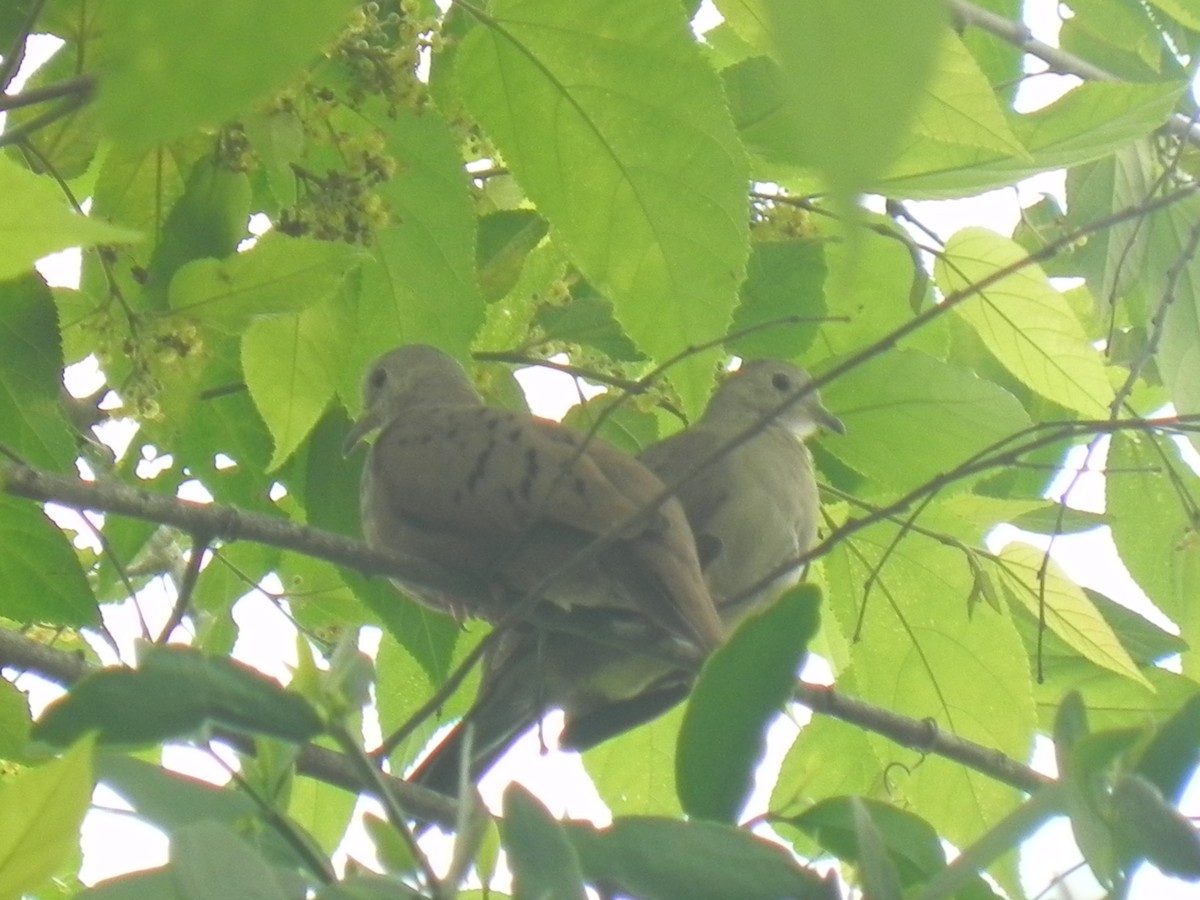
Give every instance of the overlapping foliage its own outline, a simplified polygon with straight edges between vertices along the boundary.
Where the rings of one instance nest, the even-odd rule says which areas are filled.
[[[755,653],[798,653],[775,630],[809,628],[795,597],[736,637],[688,713],[676,789],[678,711],[587,753],[584,762],[617,819],[610,829],[557,821],[520,789],[507,794],[499,829],[521,896],[582,896],[584,882],[646,897],[830,896],[804,863],[828,855],[871,896],[992,896],[985,870],[1012,896],[1023,893],[1010,852],[1050,816],[1068,816],[1093,877],[1119,891],[1144,859],[1180,878],[1200,877],[1200,843],[1176,807],[1197,760],[1198,486],[1185,451],[1200,413],[1200,221],[1188,65],[1200,44],[1200,12],[1181,0],[1070,0],[1060,47],[1031,50],[1085,79],[1034,112],[1017,104],[1025,76],[1017,0],[967,3],[716,0],[724,21],[699,37],[688,27],[698,4],[668,0],[494,0],[439,9],[427,0],[236,2],[21,0],[0,10],[6,85],[32,32],[50,32],[65,44],[20,92],[8,97],[0,172],[0,430],[4,483],[17,494],[17,464],[60,475],[84,471],[162,498],[199,486],[219,505],[356,537],[358,461],[339,452],[368,360],[399,343],[428,342],[468,361],[492,403],[521,403],[511,370],[561,353],[615,397],[659,368],[618,406],[596,400],[567,417],[634,451],[702,410],[719,366],[733,355],[794,358],[821,377],[823,397],[849,431],[818,446],[826,536],[809,574],[822,591],[817,651],[857,712],[827,704],[791,746],[770,798],[771,824],[796,857],[716,818],[734,818],[766,722],[750,702],[722,742],[713,697],[755,697]],[[173,839],[169,864],[95,888],[95,897],[240,896],[449,896],[467,863],[488,874],[497,842],[477,822],[461,832],[464,857],[440,880],[404,838],[405,793],[370,771],[358,719],[369,697],[389,743],[390,772],[402,773],[437,724],[469,703],[471,681],[412,722],[486,631],[431,614],[311,544],[234,542],[210,521],[121,515],[100,496],[75,500],[50,487],[43,498],[109,511],[92,525],[58,526],[31,500],[0,493],[0,661],[78,687],[34,724],[18,687],[0,682],[1,753],[22,766],[0,798],[0,896],[38,892],[74,871],[73,839],[97,778]],[[227,658],[239,636],[233,603],[272,572],[301,631],[300,664],[287,690]],[[101,609],[136,592],[195,649],[146,648],[138,668],[83,676],[81,631],[102,636]],[[967,197],[1049,170],[1065,170],[1065,207],[1050,197],[1025,209],[1013,234],[982,220],[949,234],[923,231],[915,201]],[[1137,613],[1115,602],[1105,579],[1062,570],[1035,538],[1109,529],[1117,557],[1150,601]],[[184,779],[127,752],[213,734],[248,752],[238,779],[220,790]],[[381,872],[338,876],[327,861],[349,822],[355,789],[386,796],[390,821],[368,819]],[[84,247],[79,285],[50,288],[32,267],[47,252]],[[93,358],[105,384],[90,398],[63,394],[63,368]],[[1082,511],[1074,470],[1107,466],[1104,513]],[[1025,768],[1038,733],[1054,739],[1059,778],[1051,783]],[[110,419],[131,423],[131,445],[115,453],[92,429]],[[313,739],[336,745],[345,768],[322,767],[296,749]],[[348,648],[364,625],[383,631],[373,667]],[[1006,521],[1027,532],[1002,546],[984,539]],[[1065,503],[1046,497],[1064,465],[1068,484]],[[948,868],[940,838],[965,850]],[[252,242],[250,219],[272,227]]]

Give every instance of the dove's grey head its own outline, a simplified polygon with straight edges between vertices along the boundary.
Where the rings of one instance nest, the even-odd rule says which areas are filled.
[[[781,360],[764,359],[745,362],[718,387],[704,415],[726,422],[739,421],[749,426],[780,407],[788,398],[799,394],[813,380],[807,372],[794,364]],[[775,421],[802,440],[822,428],[841,434],[845,432],[844,424],[823,406],[818,392],[813,389],[779,413]]]
[[[454,358],[434,347],[422,343],[403,346],[382,355],[373,362],[363,380],[363,411],[351,429],[343,446],[344,452],[348,452],[373,430],[384,426],[404,411],[420,406],[477,405],[482,402],[463,367]]]

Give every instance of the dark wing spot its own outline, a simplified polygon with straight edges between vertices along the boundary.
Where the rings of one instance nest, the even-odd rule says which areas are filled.
[[[525,473],[521,480],[519,487],[519,494],[526,502],[530,499],[532,492],[532,486],[539,473],[540,465],[536,448],[530,447],[526,449],[525,458],[526,462]]]
[[[773,387],[781,393],[790,391],[792,387],[792,383],[787,374],[780,372],[773,375],[771,381]]]
[[[476,459],[474,464],[467,478],[466,484],[468,491],[473,492],[485,474],[490,457],[495,448],[495,442],[489,441],[483,450]]]
[[[586,495],[587,489],[587,485],[585,479],[581,476],[576,475],[573,484],[576,493],[582,497]]]
[[[508,434],[509,441],[515,443],[520,439],[521,433],[521,428],[518,426],[512,429]]]

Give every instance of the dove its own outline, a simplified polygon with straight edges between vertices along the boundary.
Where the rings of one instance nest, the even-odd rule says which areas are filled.
[[[417,599],[453,614],[469,613],[497,620],[533,591],[567,610],[595,606],[632,611],[703,653],[721,642],[725,629],[702,577],[692,534],[680,502],[667,494],[661,480],[635,459],[598,438],[581,436],[561,425],[526,413],[486,406],[458,361],[432,346],[407,344],[376,359],[365,376],[363,413],[348,434],[344,449],[348,452],[374,430],[379,431],[364,465],[360,499],[364,538],[372,546],[402,553],[486,581],[499,600],[473,608],[458,598],[422,591]],[[596,554],[585,553],[590,542],[607,541]]]
[[[816,544],[819,498],[811,457],[803,441],[823,429],[844,434],[844,424],[824,408],[816,391],[803,392],[812,379],[804,370],[784,360],[749,360],[720,384],[696,425],[647,448],[639,458],[676,492],[684,507],[699,548],[704,577],[727,629],[778,596],[801,577],[800,557]],[[450,795],[458,784],[465,730],[471,728],[471,761],[466,774],[477,780],[521,734],[554,707],[565,712],[560,748],[583,750],[660,715],[687,695],[693,675],[644,654],[631,653],[575,635],[526,627],[505,635],[488,662],[477,701],[446,739],[416,768],[410,779]],[[792,395],[799,398],[780,410]]]

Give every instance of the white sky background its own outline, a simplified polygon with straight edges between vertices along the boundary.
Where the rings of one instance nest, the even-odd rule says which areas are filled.
[[[502,789],[514,778],[529,786],[556,815],[568,814],[603,822],[610,818],[575,754],[540,754],[538,735],[530,732],[480,783],[485,799],[497,810]],[[88,884],[129,870],[159,866],[167,860],[168,842],[159,831],[126,814],[90,812],[81,834],[85,854],[82,877]],[[1049,193],[1063,199],[1063,173],[1040,175],[1019,185],[960,201],[915,202],[907,205],[916,218],[945,238],[963,226],[983,223],[999,233],[1011,233],[1021,210]],[[1106,528],[1056,539],[1053,554],[1074,581],[1096,588],[1172,628],[1148,602],[1120,564]],[[252,594],[239,601],[234,611],[242,636],[233,655],[284,682],[290,680],[295,658],[295,630],[287,616],[263,593]],[[1080,860],[1065,819],[1050,823],[1022,853],[1022,875],[1029,890],[1037,892]],[[516,373],[535,412],[556,419],[579,400],[580,385],[564,373],[534,368]],[[227,773],[203,751],[168,747],[164,758],[171,767],[223,784]],[[1040,75],[1025,82],[1017,104],[1024,109],[1040,108],[1077,82],[1068,76]],[[1134,897],[1179,898],[1196,896],[1195,889],[1146,869],[1136,880]],[[104,607],[105,622],[121,641],[128,660],[139,626],[132,603]],[[763,772],[774,773],[808,713],[799,709],[796,722],[783,718],[774,728]],[[68,251],[43,260],[38,267],[53,284],[77,286],[79,253]],[[1039,39],[1056,44],[1058,21],[1054,2],[1032,0],[1026,21]],[[1072,493],[1071,505],[1094,510],[1103,509],[1103,478],[1098,474],[1085,475]],[[168,588],[161,584],[145,590],[141,605],[152,629],[163,624],[169,609]],[[1045,895],[1079,900],[1104,894],[1084,870]],[[78,395],[88,394],[101,384],[95,366],[84,363],[69,372],[69,388]],[[20,685],[29,691],[35,713],[56,694],[52,687],[25,678]],[[1023,539],[1045,546],[1046,541],[1005,526],[990,537],[993,550],[1012,540]],[[345,847],[356,858],[371,861],[370,845],[361,834],[352,835]],[[123,447],[133,434],[128,424],[112,423],[106,438]],[[1042,741],[1034,765],[1053,775],[1053,760],[1049,742]],[[765,809],[771,777],[766,779],[748,807],[751,813]],[[127,807],[109,790],[98,788],[95,802],[119,810]],[[1200,791],[1195,783],[1182,804],[1185,812],[1200,813]],[[804,677],[828,682],[828,669],[817,659]],[[545,738],[551,744],[562,719],[557,714],[548,721]],[[427,838],[426,848],[449,847],[445,838],[435,833]],[[44,59],[32,47],[25,67],[28,73]],[[1103,467],[1103,454],[1092,462],[1093,469]],[[601,389],[587,384],[589,395]],[[277,583],[265,589],[281,592]]]

